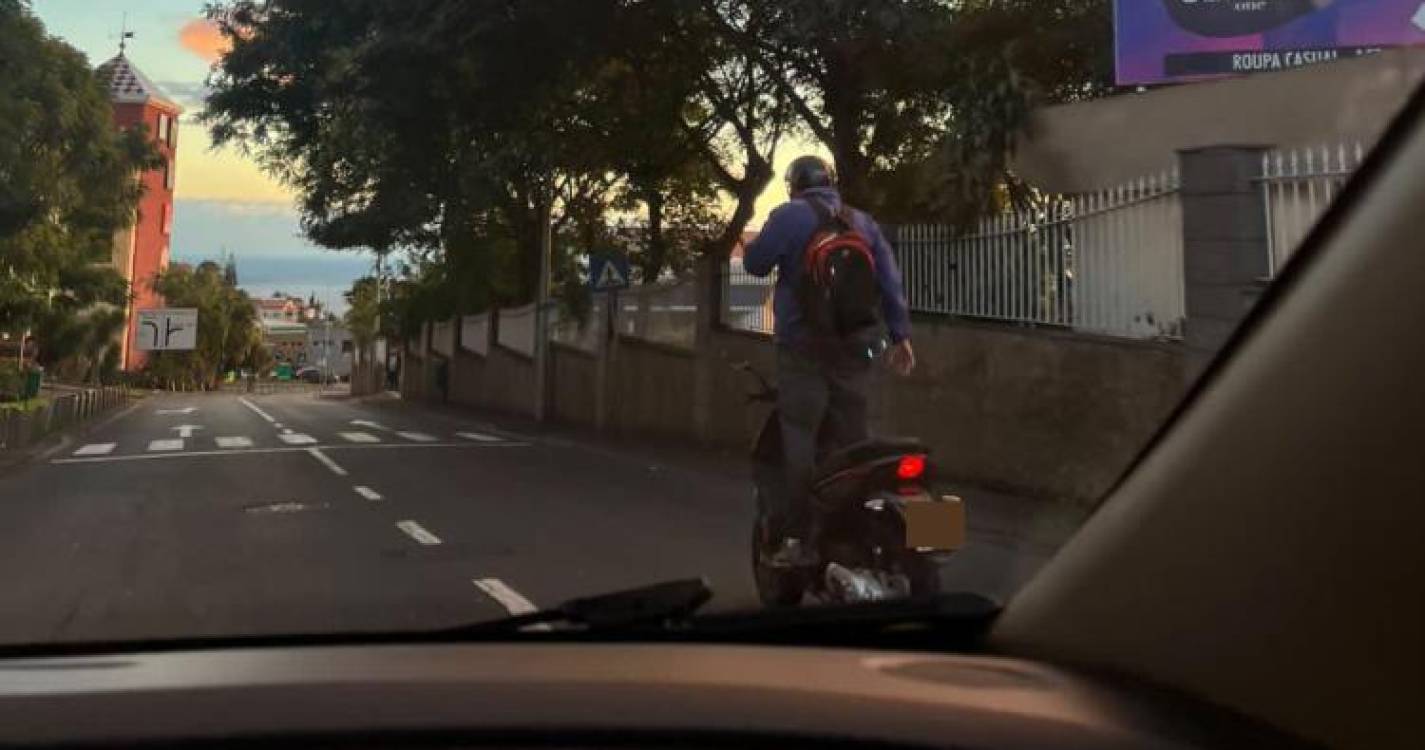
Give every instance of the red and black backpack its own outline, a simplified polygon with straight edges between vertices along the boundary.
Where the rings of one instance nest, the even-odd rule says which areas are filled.
[[[880,334],[880,290],[876,277],[875,260],[870,240],[856,228],[851,208],[843,207],[835,212],[818,199],[807,199],[818,217],[818,226],[803,254],[802,271],[797,290],[803,318],[813,350],[820,354],[855,354]]]

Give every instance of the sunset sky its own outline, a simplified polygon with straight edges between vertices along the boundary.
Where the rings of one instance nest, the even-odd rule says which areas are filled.
[[[121,28],[125,22],[135,36],[128,44],[128,59],[185,108],[178,143],[175,218],[172,255],[175,260],[195,261],[216,257],[225,249],[237,254],[241,285],[251,293],[265,295],[277,290],[305,295],[313,293],[341,308],[341,292],[371,268],[371,255],[321,250],[301,238],[291,193],[234,149],[214,150],[205,129],[194,122],[193,116],[202,109],[203,82],[220,52],[221,37],[201,16],[203,0],[33,0],[33,9],[51,33],[83,51],[95,67],[117,53]],[[756,223],[785,197],[779,180],[763,195]],[[797,154],[796,146],[781,149],[779,169]]]

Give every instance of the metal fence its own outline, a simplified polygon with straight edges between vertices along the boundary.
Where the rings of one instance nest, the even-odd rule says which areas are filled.
[[[774,326],[774,318],[772,301],[776,280],[776,273],[766,277],[756,277],[745,270],[740,258],[733,258],[728,263],[722,282],[722,308],[719,315],[721,324],[731,329],[765,333],[772,333]]]
[[[1178,173],[1167,172],[1110,189],[1082,195],[1048,197],[1037,210],[1011,212],[983,220],[973,233],[957,233],[948,227],[933,225],[902,226],[891,232],[912,311],[1057,327],[1131,338],[1174,338],[1182,336],[1184,313],[1183,251]]]
[[[1270,271],[1273,276],[1288,260],[1363,161],[1365,152],[1363,144],[1357,143],[1272,151],[1263,155],[1259,179],[1265,199]]]
[[[29,410],[0,409],[0,451],[25,449],[51,433],[80,423],[127,402],[130,397],[130,391],[121,385],[101,388],[77,391],[54,396],[37,408]]]

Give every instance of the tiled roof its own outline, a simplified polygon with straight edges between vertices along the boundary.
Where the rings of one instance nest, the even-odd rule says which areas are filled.
[[[143,104],[152,102],[178,113],[182,113],[182,107],[167,96],[121,53],[98,67],[97,72],[108,87],[112,101],[119,103],[130,103]]]

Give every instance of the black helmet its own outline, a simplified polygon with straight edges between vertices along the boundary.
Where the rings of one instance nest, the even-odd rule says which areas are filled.
[[[786,180],[789,193],[794,196],[808,189],[834,187],[836,183],[836,175],[833,167],[820,157],[810,155],[797,158],[790,165],[786,174]]]

